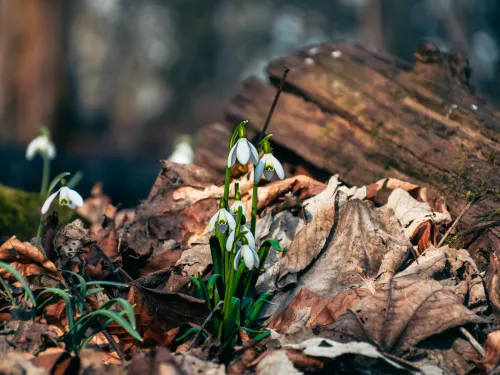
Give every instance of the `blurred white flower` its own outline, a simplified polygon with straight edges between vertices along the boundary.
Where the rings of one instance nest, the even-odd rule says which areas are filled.
[[[181,164],[191,164],[194,162],[195,154],[188,136],[180,137],[180,141],[174,146],[174,150],[168,159],[169,161]]]
[[[42,134],[30,142],[26,150],[26,160],[32,160],[35,155],[39,153],[44,157],[50,159],[54,159],[56,155],[56,151],[55,147],[53,143],[49,138],[47,134]]]
[[[65,205],[72,209],[83,206],[83,200],[80,194],[74,190],[71,189],[65,186],[63,186],[58,190],[47,198],[42,207],[41,212],[43,215],[47,212],[52,202],[59,193],[59,205]]]

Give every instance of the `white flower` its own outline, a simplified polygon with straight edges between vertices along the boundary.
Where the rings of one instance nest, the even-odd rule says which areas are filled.
[[[240,233],[241,233],[245,231],[247,232],[243,235],[246,239],[248,244],[251,248],[255,248],[255,241],[254,237],[249,229],[244,225],[240,228]],[[230,233],[226,242],[226,247],[227,251],[231,251],[234,243],[235,232],[234,231]],[[241,241],[238,241],[237,245],[241,245]]]
[[[47,212],[52,202],[59,193],[59,205],[65,205],[72,209],[83,206],[83,200],[79,193],[65,186],[63,186],[58,190],[54,193],[49,196],[42,206],[41,213],[44,214]]]
[[[242,209],[242,216],[246,216],[246,209],[244,205],[241,201],[242,200],[235,200],[231,206],[230,208],[230,212],[231,214],[236,216],[238,212],[239,207],[243,208]]]
[[[36,153],[40,153],[41,155],[50,159],[54,159],[56,154],[55,146],[50,140],[47,135],[43,134],[32,140],[29,144],[26,151],[26,160],[32,160]]]
[[[284,179],[284,170],[282,165],[273,154],[269,153],[265,153],[255,168],[254,179],[255,182],[259,182],[262,177],[263,173],[267,180],[271,179],[275,172],[280,179]]]
[[[219,232],[222,233],[226,232],[228,225],[231,230],[234,230],[236,226],[235,220],[229,212],[225,208],[220,208],[212,217],[210,220],[208,230],[210,232],[214,230],[215,224],[217,222]]]
[[[246,165],[251,158],[253,164],[258,164],[258,153],[255,147],[245,138],[240,138],[232,148],[228,156],[228,167],[232,167],[235,163],[237,158],[239,164]]]
[[[254,249],[252,248],[247,244],[243,245],[237,253],[234,262],[234,269],[237,270],[240,262],[240,258],[242,254],[243,258],[243,259],[246,266],[251,271],[254,267],[258,269],[260,262],[258,255]]]

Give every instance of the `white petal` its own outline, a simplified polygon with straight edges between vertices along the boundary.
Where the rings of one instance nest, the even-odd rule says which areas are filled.
[[[54,159],[56,155],[56,150],[54,144],[54,143],[49,141],[48,146],[47,144],[46,154],[49,159]]]
[[[236,151],[238,144],[237,142],[232,148],[229,153],[228,158],[227,164],[230,168],[235,164],[236,160]]]
[[[246,266],[249,270],[252,270],[254,267],[255,259],[253,254],[252,251],[248,245],[244,245],[241,249],[244,262]]]
[[[232,231],[228,238],[226,242],[226,250],[230,252],[232,249],[234,242],[234,231]]]
[[[283,167],[279,160],[273,155],[271,153],[270,157],[272,161],[273,165],[277,175],[281,180],[284,179],[285,175]]]
[[[68,207],[71,209],[75,209],[77,206],[74,204],[70,202],[70,203],[67,204],[67,208]]]
[[[70,204],[69,191],[70,190],[68,187],[64,186],[61,189],[60,187],[59,202],[60,205],[65,204],[66,206],[69,202]],[[66,203],[62,203],[62,201],[66,201]]]
[[[254,237],[249,229],[245,227],[244,229],[248,232],[245,235],[245,237],[247,240],[249,246],[253,249],[255,249],[255,241]]]
[[[230,208],[230,212],[235,216],[237,216],[238,210],[240,206],[242,209],[242,215],[245,216],[246,216],[246,211],[245,207],[242,202],[238,200],[239,201],[234,201],[234,202]]]
[[[30,142],[27,148],[26,153],[26,158],[27,160],[31,160],[35,155],[44,145],[46,141],[45,142],[45,137],[39,136]]]
[[[212,217],[209,222],[208,229],[209,232],[212,232],[214,229],[216,221],[218,217],[219,211],[217,211]]]
[[[272,178],[275,172],[274,168],[273,170],[269,170],[265,169],[264,172],[263,172],[266,179],[266,180],[271,181]]]
[[[257,165],[254,170],[254,182],[258,182],[261,180],[263,172],[265,167],[264,159],[265,158],[261,159]]]
[[[217,226],[219,233],[224,233],[226,232],[228,228],[228,224],[223,224],[217,223]]]
[[[44,203],[41,210],[41,213],[44,214],[47,212],[52,202],[56,196],[60,191],[62,189],[60,189],[58,190],[47,198],[47,199]]]
[[[259,154],[257,150],[253,144],[247,140],[248,145],[251,153],[250,156],[251,159],[254,165],[257,165],[259,161]]]
[[[260,261],[257,253],[255,252],[257,251],[253,251],[254,261],[254,267],[257,268],[260,266]]]
[[[83,199],[79,193],[74,190],[68,188],[67,195],[69,199],[71,205],[74,206],[79,207],[83,207]]]
[[[240,249],[237,253],[234,260],[234,268],[236,272],[237,270],[240,262],[241,252],[242,250]]]
[[[236,146],[237,146],[236,152],[237,158],[240,164],[245,165],[248,163],[250,156],[250,149],[248,145],[249,143],[247,139],[246,138],[242,138],[240,139],[239,139]]]
[[[227,210],[223,209],[225,213],[225,219],[226,219],[230,229],[233,230],[235,230],[236,224],[235,220],[233,217]]]

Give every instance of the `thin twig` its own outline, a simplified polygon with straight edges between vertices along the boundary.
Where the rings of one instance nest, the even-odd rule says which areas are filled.
[[[265,135],[268,127],[270,123],[273,113],[277,104],[282,91],[283,91],[284,85],[288,74],[290,70],[286,65],[285,69],[281,78],[280,83],[271,107],[269,112],[262,130],[256,143],[257,145],[260,141]]]
[[[485,352],[481,345],[477,342],[477,341],[465,328],[461,327],[460,326],[460,331],[483,358],[485,356]]]
[[[443,237],[439,242],[437,246],[438,248],[442,246],[444,242],[452,231],[454,230],[458,223],[462,218],[465,214],[472,206],[475,203],[480,199],[481,195],[478,195],[466,205],[454,222],[447,231]]]
[[[196,341],[201,331],[203,331],[215,312],[221,307],[224,302],[222,299],[215,307],[211,312],[203,323],[200,329],[195,335],[188,348],[188,350],[190,350]]]

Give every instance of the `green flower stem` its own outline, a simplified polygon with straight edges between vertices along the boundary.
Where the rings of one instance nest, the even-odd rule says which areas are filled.
[[[50,171],[50,160],[47,156],[43,156],[43,167],[42,176],[41,191],[41,195],[46,195],[49,183]]]
[[[252,198],[252,202],[251,223],[251,232],[255,239],[256,224],[257,214],[258,194],[258,187],[257,183],[254,183],[253,187]]]
[[[41,214],[40,221],[38,228],[35,242],[35,246],[38,247],[39,247],[44,223],[44,216],[45,215]]]

